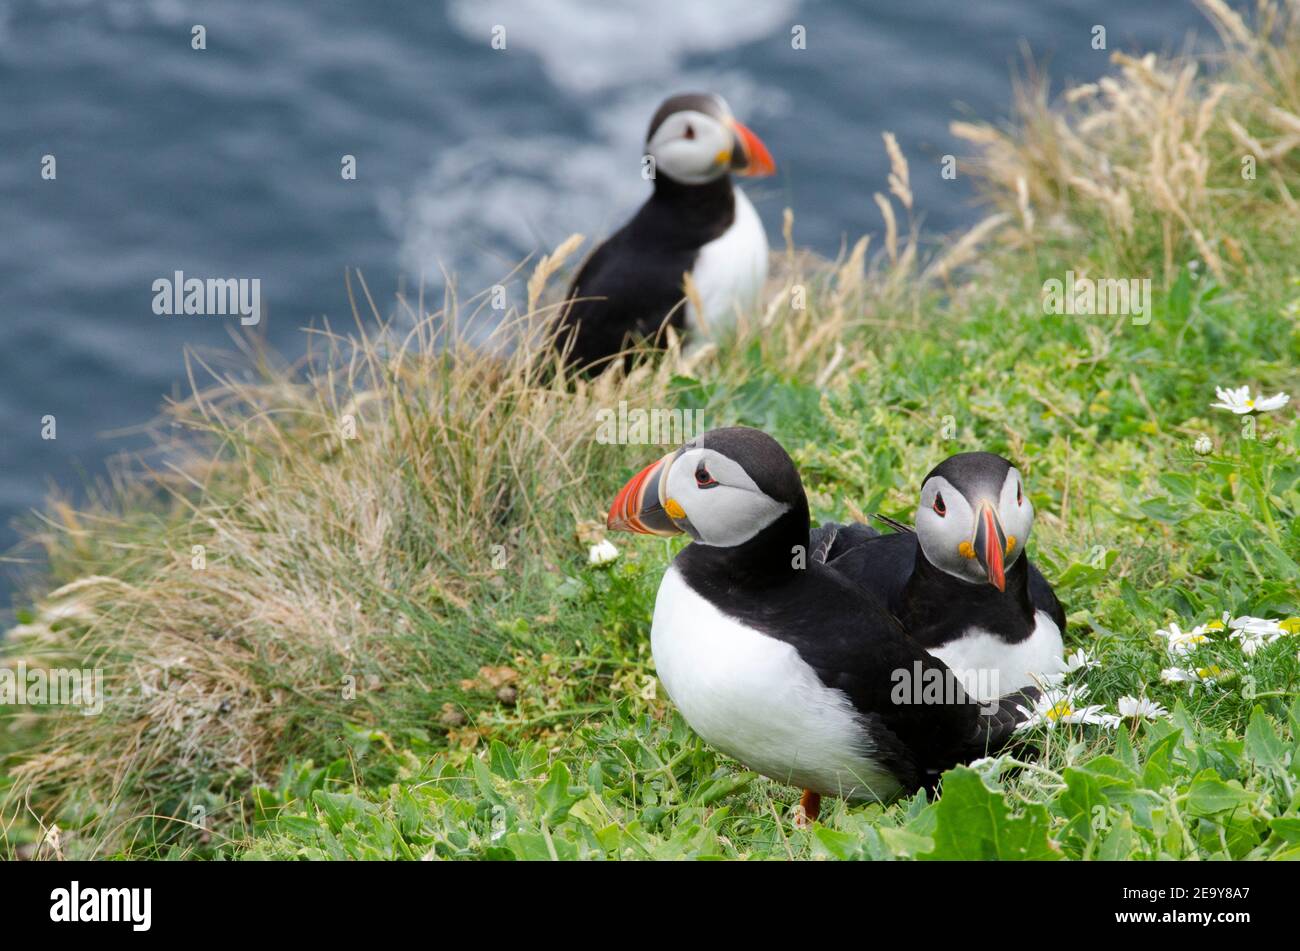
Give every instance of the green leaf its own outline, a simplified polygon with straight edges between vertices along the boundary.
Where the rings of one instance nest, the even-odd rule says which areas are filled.
[[[1159,790],[1172,783],[1176,767],[1172,758],[1173,751],[1182,738],[1182,731],[1174,727],[1169,727],[1169,731],[1151,744],[1147,751],[1147,758],[1142,777],[1143,784],[1147,789]],[[1152,730],[1159,729],[1158,724],[1148,728]]]
[[[505,840],[510,850],[516,858],[526,861],[549,861],[553,859],[546,839],[541,833],[530,833],[518,832],[507,835]]]
[[[717,778],[706,783],[696,795],[695,800],[701,805],[709,805],[744,788],[757,778],[758,774],[751,772],[741,772]]]
[[[1108,550],[1103,554],[1103,563],[1101,567],[1095,566],[1089,562],[1074,562],[1056,577],[1055,586],[1060,589],[1067,589],[1094,585],[1106,577],[1111,567],[1118,558],[1118,551]]]
[[[1275,731],[1271,721],[1260,706],[1255,706],[1246,730],[1246,753],[1258,767],[1274,769],[1282,773],[1287,767],[1288,753],[1285,746]]]
[[[1188,749],[1196,748],[1197,730],[1197,723],[1180,699],[1175,705],[1170,715],[1170,722],[1181,731],[1183,743]]]
[[[1288,843],[1300,845],[1300,817],[1279,817],[1271,820],[1269,826],[1271,830]]]
[[[548,825],[553,826],[563,822],[572,806],[582,798],[582,794],[575,794],[570,788],[570,774],[567,766],[562,762],[557,762],[552,768],[547,782],[537,790],[536,800]]]
[[[312,795],[313,802],[320,807],[325,814],[330,829],[337,833],[347,824],[358,820],[366,815],[367,811],[373,807],[363,799],[351,793],[333,793],[317,789]]]
[[[892,854],[899,857],[913,857],[934,848],[934,841],[930,836],[921,835],[904,828],[881,826],[878,830],[882,841],[889,849]]]
[[[1045,807],[1037,804],[1024,807],[1022,814],[1013,817],[1002,794],[986,787],[977,772],[967,767],[958,767],[944,774],[942,794],[934,807],[936,818],[933,850],[916,857],[923,859],[1022,860],[1060,858],[1061,854],[1048,837],[1050,821]]]
[[[1068,821],[1063,837],[1074,836],[1082,843],[1087,843],[1093,836],[1093,830],[1109,822],[1108,811],[1109,800],[1103,791],[1098,777],[1076,768],[1066,767],[1063,773],[1067,788],[1056,801],[1054,811]]]
[[[492,739],[489,755],[491,772],[506,779],[515,780],[519,778],[515,762],[507,747],[497,739]]]
[[[306,816],[284,816],[277,820],[276,827],[278,832],[313,842],[322,830],[316,819]]]
[[[1115,757],[1121,764],[1129,769],[1132,776],[1136,777],[1140,765],[1137,753],[1133,746],[1128,732],[1120,729],[1116,734],[1116,746]]]
[[[1139,507],[1144,514],[1153,520],[1167,524],[1177,524],[1194,514],[1187,508],[1176,504],[1165,498],[1151,498],[1140,503]]]
[[[814,838],[819,846],[833,858],[841,860],[849,860],[862,857],[862,843],[858,836],[819,825],[815,825],[813,831]]]
[[[505,805],[504,801],[496,790],[492,774],[479,758],[473,756],[470,760],[476,783],[484,798],[491,803],[498,805]]]
[[[1206,769],[1197,774],[1187,793],[1187,809],[1194,815],[1207,816],[1232,810],[1251,802],[1254,798],[1254,794],[1242,788],[1236,780],[1225,782],[1212,770]]]
[[[1096,852],[1096,858],[1103,861],[1116,861],[1129,859],[1135,846],[1135,838],[1132,820],[1128,815],[1122,815],[1117,821],[1113,823],[1109,831],[1102,840]]]

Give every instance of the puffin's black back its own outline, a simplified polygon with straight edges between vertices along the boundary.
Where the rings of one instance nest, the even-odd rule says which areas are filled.
[[[735,219],[734,196],[730,175],[702,185],[682,185],[660,174],[655,180],[655,191],[631,220],[595,250],[577,273],[566,295],[568,303],[556,343],[563,346],[572,334],[571,363],[584,368],[622,351],[629,337],[656,340],[666,324],[681,329],[685,321],[683,276],[693,269],[700,248],[723,234]]]

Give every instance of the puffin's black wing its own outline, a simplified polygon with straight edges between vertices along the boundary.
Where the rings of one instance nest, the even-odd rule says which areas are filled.
[[[596,249],[578,272],[564,297],[569,301],[563,317],[564,330],[557,339],[561,347],[573,333],[572,361],[578,366],[588,366],[622,351],[629,338],[655,338],[665,324],[680,328],[685,322],[685,296],[681,276],[693,268],[699,249],[663,240],[663,227],[653,223],[655,209],[642,208],[641,212]]]
[[[1050,584],[1034,564],[1030,563],[1029,569],[1028,588],[1032,605],[1035,609],[1044,611],[1053,619],[1063,636],[1066,629],[1066,618],[1064,609],[1055,594]]]
[[[860,523],[843,524],[827,523],[810,531],[811,560],[824,563],[841,555],[870,538],[878,537],[879,533],[868,525]]]
[[[872,537],[861,537],[856,544],[833,547],[826,565],[879,599],[896,615],[901,611],[904,590],[912,573],[919,545],[915,533],[899,533],[883,535],[873,532]]]

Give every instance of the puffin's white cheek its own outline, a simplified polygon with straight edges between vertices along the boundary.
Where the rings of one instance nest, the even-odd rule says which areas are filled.
[[[701,541],[706,544],[721,547],[732,547],[746,543],[774,522],[788,507],[759,493],[724,485],[715,488],[699,491],[701,497],[693,507],[697,514],[691,521],[699,532]]]
[[[752,524],[753,514],[745,503],[744,492],[725,486],[719,486],[711,489],[696,491],[700,497],[692,507],[698,513],[692,522],[700,533],[702,542],[723,547],[738,544],[757,531]]]
[[[1034,510],[1027,500],[1021,505],[1017,506],[1014,517],[1006,522],[1005,530],[1016,538],[1016,546],[1012,554],[1016,556],[1025,549],[1031,533],[1034,517]]]
[[[704,143],[698,140],[679,140],[667,143],[656,154],[657,172],[663,172],[671,178],[688,183],[694,183],[717,176],[726,167],[715,162],[717,150],[712,150]]]

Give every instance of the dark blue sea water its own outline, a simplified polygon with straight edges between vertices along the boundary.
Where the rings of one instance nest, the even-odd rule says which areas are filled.
[[[17,542],[13,520],[39,505],[51,486],[81,498],[111,453],[140,445],[140,438],[113,434],[151,419],[164,394],[184,392],[184,347],[229,348],[237,320],[154,315],[152,283],[179,270],[190,276],[260,278],[267,317],[256,331],[290,356],[302,348],[300,328],[325,316],[347,318],[344,269],[361,268],[377,298],[390,300],[400,281],[441,286],[441,264],[470,292],[498,280],[523,254],[549,247],[573,231],[605,235],[643,198],[640,139],[657,101],[673,91],[718,90],[769,145],[781,173],[749,190],[776,241],[783,206],[796,209],[796,240],[826,253],[882,225],[870,194],[886,190],[881,130],[893,130],[912,161],[913,186],[926,230],[946,231],[974,221],[969,183],[939,178],[939,158],[962,149],[946,130],[952,118],[1005,116],[1022,41],[1057,80],[1096,78],[1109,54],[1091,49],[1092,25],[1105,24],[1109,49],[1174,51],[1212,31],[1189,0],[627,0],[452,0],[448,3],[340,0],[0,0],[0,549]],[[17,569],[0,567],[0,610]],[[339,175],[344,154],[357,157],[356,181]],[[195,24],[206,27],[206,50],[191,49]],[[57,439],[40,438],[45,416],[55,416]],[[806,50],[791,49],[794,25],[806,30]],[[45,155],[55,156],[57,178],[40,176]],[[495,26],[505,27],[506,49],[491,48]]]

